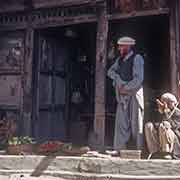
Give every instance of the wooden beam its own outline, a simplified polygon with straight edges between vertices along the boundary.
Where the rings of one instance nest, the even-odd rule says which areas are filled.
[[[24,0],[24,4],[27,10],[31,10],[35,7],[34,6],[33,0]]]
[[[88,23],[97,22],[97,18],[96,15],[79,15],[81,16],[64,17],[54,17],[46,19],[36,20],[31,23],[33,28],[35,29],[39,29],[51,27],[63,26],[79,24],[84,23]],[[7,31],[22,30],[27,28],[28,26],[28,22],[23,22],[25,23],[10,24],[4,25],[0,25],[0,31]]]
[[[177,74],[177,87],[178,91],[177,89],[177,95],[179,99],[180,97],[180,88],[179,90],[180,84],[180,1],[178,0],[176,0],[176,4],[175,9],[176,7],[175,11],[176,9],[176,55],[177,71],[178,71]]]
[[[15,30],[19,31],[17,30],[23,30],[27,28],[28,27],[28,23],[22,23],[24,24],[18,23],[14,24],[2,25],[0,25],[0,32],[7,31],[17,31]]]
[[[9,5],[9,4],[5,6],[1,6],[0,4],[0,13],[3,13],[8,12],[9,14],[9,12],[24,11],[25,10],[25,6],[22,4],[23,5],[17,4],[13,4]]]
[[[105,0],[33,0],[34,2],[34,6],[36,9],[39,8],[55,7],[60,6],[64,6],[62,7],[69,6],[73,6],[80,5],[89,4],[93,4],[98,3],[103,1]]]
[[[112,14],[108,15],[108,20],[117,20],[124,19],[133,18],[145,16],[151,16],[158,15],[169,14],[169,8],[165,8],[163,9],[159,9],[149,10],[135,11],[128,13],[120,13]]]
[[[76,24],[85,23],[97,22],[97,16],[95,15],[78,15],[80,16],[60,17],[62,16],[56,17],[41,18],[33,20],[32,24],[33,28],[39,29],[44,28],[50,27],[63,26]],[[130,13],[124,14],[111,14],[107,15],[107,19],[111,21],[112,20],[118,20],[132,18],[140,17],[145,16],[149,16],[165,14],[169,14],[169,9],[162,9],[158,10],[152,10],[138,11]],[[15,23],[11,23],[3,25],[0,25],[0,31],[13,30],[17,30],[26,29],[28,26],[28,22],[24,22],[20,23],[19,22]]]
[[[78,16],[64,17],[53,17],[48,19],[44,19],[36,21],[33,22],[33,27],[37,29],[39,29],[49,27],[64,26],[69,25],[73,25],[77,24],[86,23],[96,22],[97,20],[97,19],[96,15],[82,15]]]
[[[177,40],[176,34],[177,36],[176,31],[176,3],[174,2],[173,1],[172,6],[170,9],[170,14],[169,18],[170,24],[170,74],[171,72],[170,76],[170,80],[171,80],[170,84],[171,88],[171,92],[175,94],[176,95],[178,95],[178,90],[177,83],[178,85],[178,80],[177,73],[178,75],[177,68],[176,56],[177,51],[176,46],[176,38]]]
[[[106,14],[106,3],[105,3],[99,7],[99,11],[97,29],[96,51],[96,63],[95,82],[95,110],[94,127],[94,131],[96,139],[96,145],[100,146],[96,148],[98,148],[102,149],[104,147],[105,129],[105,102],[106,96],[105,92],[106,86],[106,60],[107,48],[108,28],[108,22]]]
[[[32,122],[32,73],[33,55],[34,37],[34,31],[32,27],[30,27],[26,29],[25,38],[25,56],[23,68],[23,108],[22,116],[24,135],[26,135],[30,136],[31,134],[32,128],[31,130]]]

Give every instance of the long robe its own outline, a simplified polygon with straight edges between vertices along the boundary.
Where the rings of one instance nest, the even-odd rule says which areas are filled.
[[[174,148],[173,151],[174,156],[178,156],[176,157],[180,158],[180,109],[176,107],[175,106],[175,110],[173,114],[170,119],[168,119],[166,118],[170,116],[168,115],[172,112],[170,110],[170,112],[165,114],[163,117],[164,119],[162,120],[168,120],[170,123],[172,127],[171,128],[172,130],[175,134]]]
[[[116,92],[117,106],[115,122],[114,148],[115,150],[126,149],[126,145],[131,135],[132,135],[133,138],[136,144],[136,149],[141,149],[143,145],[143,129],[144,107],[144,103],[143,88],[142,84],[144,79],[144,60],[142,56],[138,54],[134,56],[132,71],[132,80],[128,81],[128,82],[123,80],[117,72],[117,71],[119,65],[118,61],[121,59],[117,58],[116,62],[109,68],[108,73],[108,77],[109,77],[113,80],[113,84],[115,88]],[[129,93],[128,95],[120,94],[117,88],[123,85],[124,89],[128,91]],[[131,51],[124,57],[123,61],[127,60],[135,52]]]

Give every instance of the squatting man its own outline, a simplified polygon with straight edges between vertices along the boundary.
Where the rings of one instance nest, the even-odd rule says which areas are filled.
[[[180,110],[178,107],[179,103],[174,95],[170,93],[164,93],[161,97],[161,98],[156,100],[158,110],[161,115],[161,119],[160,122],[155,123],[151,122],[147,122],[145,125],[145,134],[148,150],[150,154],[148,158],[151,158],[151,155],[159,153],[160,154],[164,154],[164,158],[168,159],[174,157],[172,158],[179,159],[180,157]]]

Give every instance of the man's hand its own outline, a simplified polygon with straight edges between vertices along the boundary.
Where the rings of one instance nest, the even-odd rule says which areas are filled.
[[[159,112],[162,113],[165,111],[163,110],[168,108],[168,107],[167,103],[163,101],[164,102],[160,101],[162,100],[156,99],[156,101],[158,109]]]
[[[121,87],[120,85],[118,89],[120,94],[128,95],[128,91],[125,89],[123,85]]]

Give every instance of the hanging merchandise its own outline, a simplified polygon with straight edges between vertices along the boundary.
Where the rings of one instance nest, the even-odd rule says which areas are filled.
[[[110,42],[110,44],[108,50],[108,59],[111,60],[115,58],[115,48],[113,42]]]
[[[71,102],[75,104],[79,104],[83,102],[83,98],[80,91],[78,90],[76,90],[72,92]]]
[[[80,56],[79,57],[79,62],[86,62],[87,60],[87,56],[86,55],[82,55]]]

